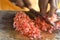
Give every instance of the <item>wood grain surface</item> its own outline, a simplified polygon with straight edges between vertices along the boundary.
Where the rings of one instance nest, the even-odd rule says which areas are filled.
[[[16,13],[16,11],[12,12],[14,11],[0,11],[0,40],[28,40],[30,39],[20,34],[19,32],[15,31],[15,29],[13,27],[13,19]],[[46,32],[42,32],[42,34],[43,38],[38,40],[60,40],[60,31],[58,31],[60,30],[56,31],[51,34],[50,34]],[[37,40],[36,38],[35,40]]]

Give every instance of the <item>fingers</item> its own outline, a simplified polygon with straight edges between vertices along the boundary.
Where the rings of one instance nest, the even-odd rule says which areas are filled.
[[[22,8],[26,7],[29,8],[30,8],[31,4],[29,1],[30,0],[16,0],[17,6],[18,6]]]
[[[44,14],[44,17],[47,10],[48,2],[50,0],[39,0],[38,5],[39,3],[40,13],[42,13],[43,16]]]
[[[24,4],[23,0],[16,0],[17,6],[22,7],[20,8],[24,8],[25,5]]]
[[[50,9],[49,13],[50,15],[51,13],[50,18],[54,12],[55,14],[56,9],[53,4],[53,0],[49,0],[50,5]]]
[[[25,7],[30,8],[31,6],[31,4],[29,0],[23,0],[23,1],[25,5]]]

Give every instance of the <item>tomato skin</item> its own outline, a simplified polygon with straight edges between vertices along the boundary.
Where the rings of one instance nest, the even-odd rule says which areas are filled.
[[[30,38],[31,39],[37,38],[41,38],[41,31],[45,31],[51,33],[55,30],[60,28],[60,21],[55,23],[57,25],[54,27],[48,24],[42,19],[38,16],[35,20],[30,19],[28,15],[27,15],[23,12],[17,12],[17,14],[15,16],[13,25],[15,29],[16,27],[16,30],[20,32],[25,36]],[[50,19],[50,21],[51,21],[51,20]]]
[[[56,30],[59,29],[60,29],[60,21],[57,21],[57,17],[54,13],[53,15],[50,19],[48,18],[50,22],[54,23],[55,25],[56,26],[52,26],[48,24],[38,16],[35,20],[35,24],[37,25],[40,30],[49,32],[50,33],[51,33]],[[51,19],[52,19],[52,20],[51,21]],[[56,21],[58,22],[55,22]]]
[[[30,38],[39,38],[41,35],[40,36],[41,32],[34,24],[36,24],[28,17],[30,16],[28,16],[23,12],[17,12],[17,13],[14,19],[14,28],[16,28],[16,30],[20,32],[25,36],[29,37]]]

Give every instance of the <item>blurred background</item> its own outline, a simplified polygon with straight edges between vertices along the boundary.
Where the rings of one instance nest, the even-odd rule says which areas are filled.
[[[27,8],[21,9],[21,8],[17,6],[9,0],[0,0],[0,10],[14,10],[12,11],[17,10],[21,11],[20,10],[24,11],[28,11],[28,9]],[[38,11],[39,11],[38,2],[38,0],[28,0],[31,2],[32,6],[32,8],[33,8]],[[50,8],[50,5],[48,3],[48,9],[47,10],[51,9]],[[58,8],[60,8],[60,1],[58,4]]]

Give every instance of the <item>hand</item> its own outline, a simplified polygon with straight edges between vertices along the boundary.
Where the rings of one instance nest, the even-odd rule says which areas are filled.
[[[19,7],[24,8],[25,7],[30,8],[31,6],[31,2],[30,4],[29,0],[16,0],[16,3]]]

